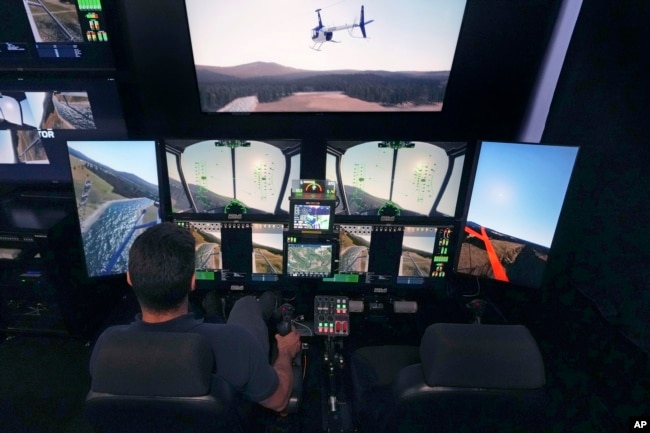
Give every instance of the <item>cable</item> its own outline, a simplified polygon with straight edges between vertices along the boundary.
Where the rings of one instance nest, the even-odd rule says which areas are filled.
[[[292,324],[295,325],[300,326],[309,331],[309,334],[305,336],[313,336],[313,332],[310,327],[302,323],[295,321],[297,320],[292,320]]]

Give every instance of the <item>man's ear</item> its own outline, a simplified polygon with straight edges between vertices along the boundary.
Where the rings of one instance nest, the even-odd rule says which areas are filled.
[[[195,273],[192,275],[191,284],[190,292],[195,290],[196,288],[196,275]]]
[[[130,274],[127,270],[126,275],[126,277],[127,283],[130,285],[128,286],[132,286],[131,277],[130,278]]]

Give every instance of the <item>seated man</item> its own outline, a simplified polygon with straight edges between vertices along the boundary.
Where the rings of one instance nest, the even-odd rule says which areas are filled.
[[[116,332],[142,331],[195,333],[203,335],[212,346],[216,362],[216,374],[222,378],[248,399],[274,411],[283,412],[288,404],[293,384],[292,361],[301,348],[299,335],[295,330],[285,336],[275,335],[277,346],[277,358],[270,366],[268,350],[268,333],[260,303],[253,297],[242,298],[234,305],[227,324],[205,323],[190,313],[188,295],[195,287],[195,240],[190,231],[168,222],[149,228],[135,240],[129,254],[127,281],[132,287],[142,310],[131,324],[111,327],[104,331],[95,345],[90,362],[90,371],[93,375],[96,354],[102,349],[102,340],[105,335]]]

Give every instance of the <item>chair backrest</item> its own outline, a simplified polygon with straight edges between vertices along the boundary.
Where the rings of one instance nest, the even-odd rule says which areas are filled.
[[[399,431],[489,431],[498,425],[500,431],[534,431],[540,424],[546,399],[544,364],[538,346],[527,328],[521,325],[488,325],[439,323],[427,327],[420,346],[420,363],[403,368],[397,376],[394,387],[399,408],[395,422],[399,422]]]
[[[208,343],[199,334],[183,333],[116,331],[107,335],[97,355],[91,387],[85,401],[85,416],[97,432],[179,432],[228,431],[237,430],[236,416],[230,406],[233,401],[233,391],[228,384],[216,378],[214,374],[214,355]]]

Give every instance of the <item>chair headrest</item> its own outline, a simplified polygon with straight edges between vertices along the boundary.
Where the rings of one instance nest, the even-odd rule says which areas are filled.
[[[194,397],[208,394],[211,386],[214,362],[214,356],[210,346],[201,335],[188,333],[116,331],[106,335],[98,352],[91,387],[92,391],[112,394],[127,395],[171,397]]]
[[[497,389],[538,389],[545,385],[545,373],[543,361],[538,346],[527,328],[521,325],[486,325],[438,323],[427,327],[420,346],[420,355],[425,381],[430,386],[440,386]]]

